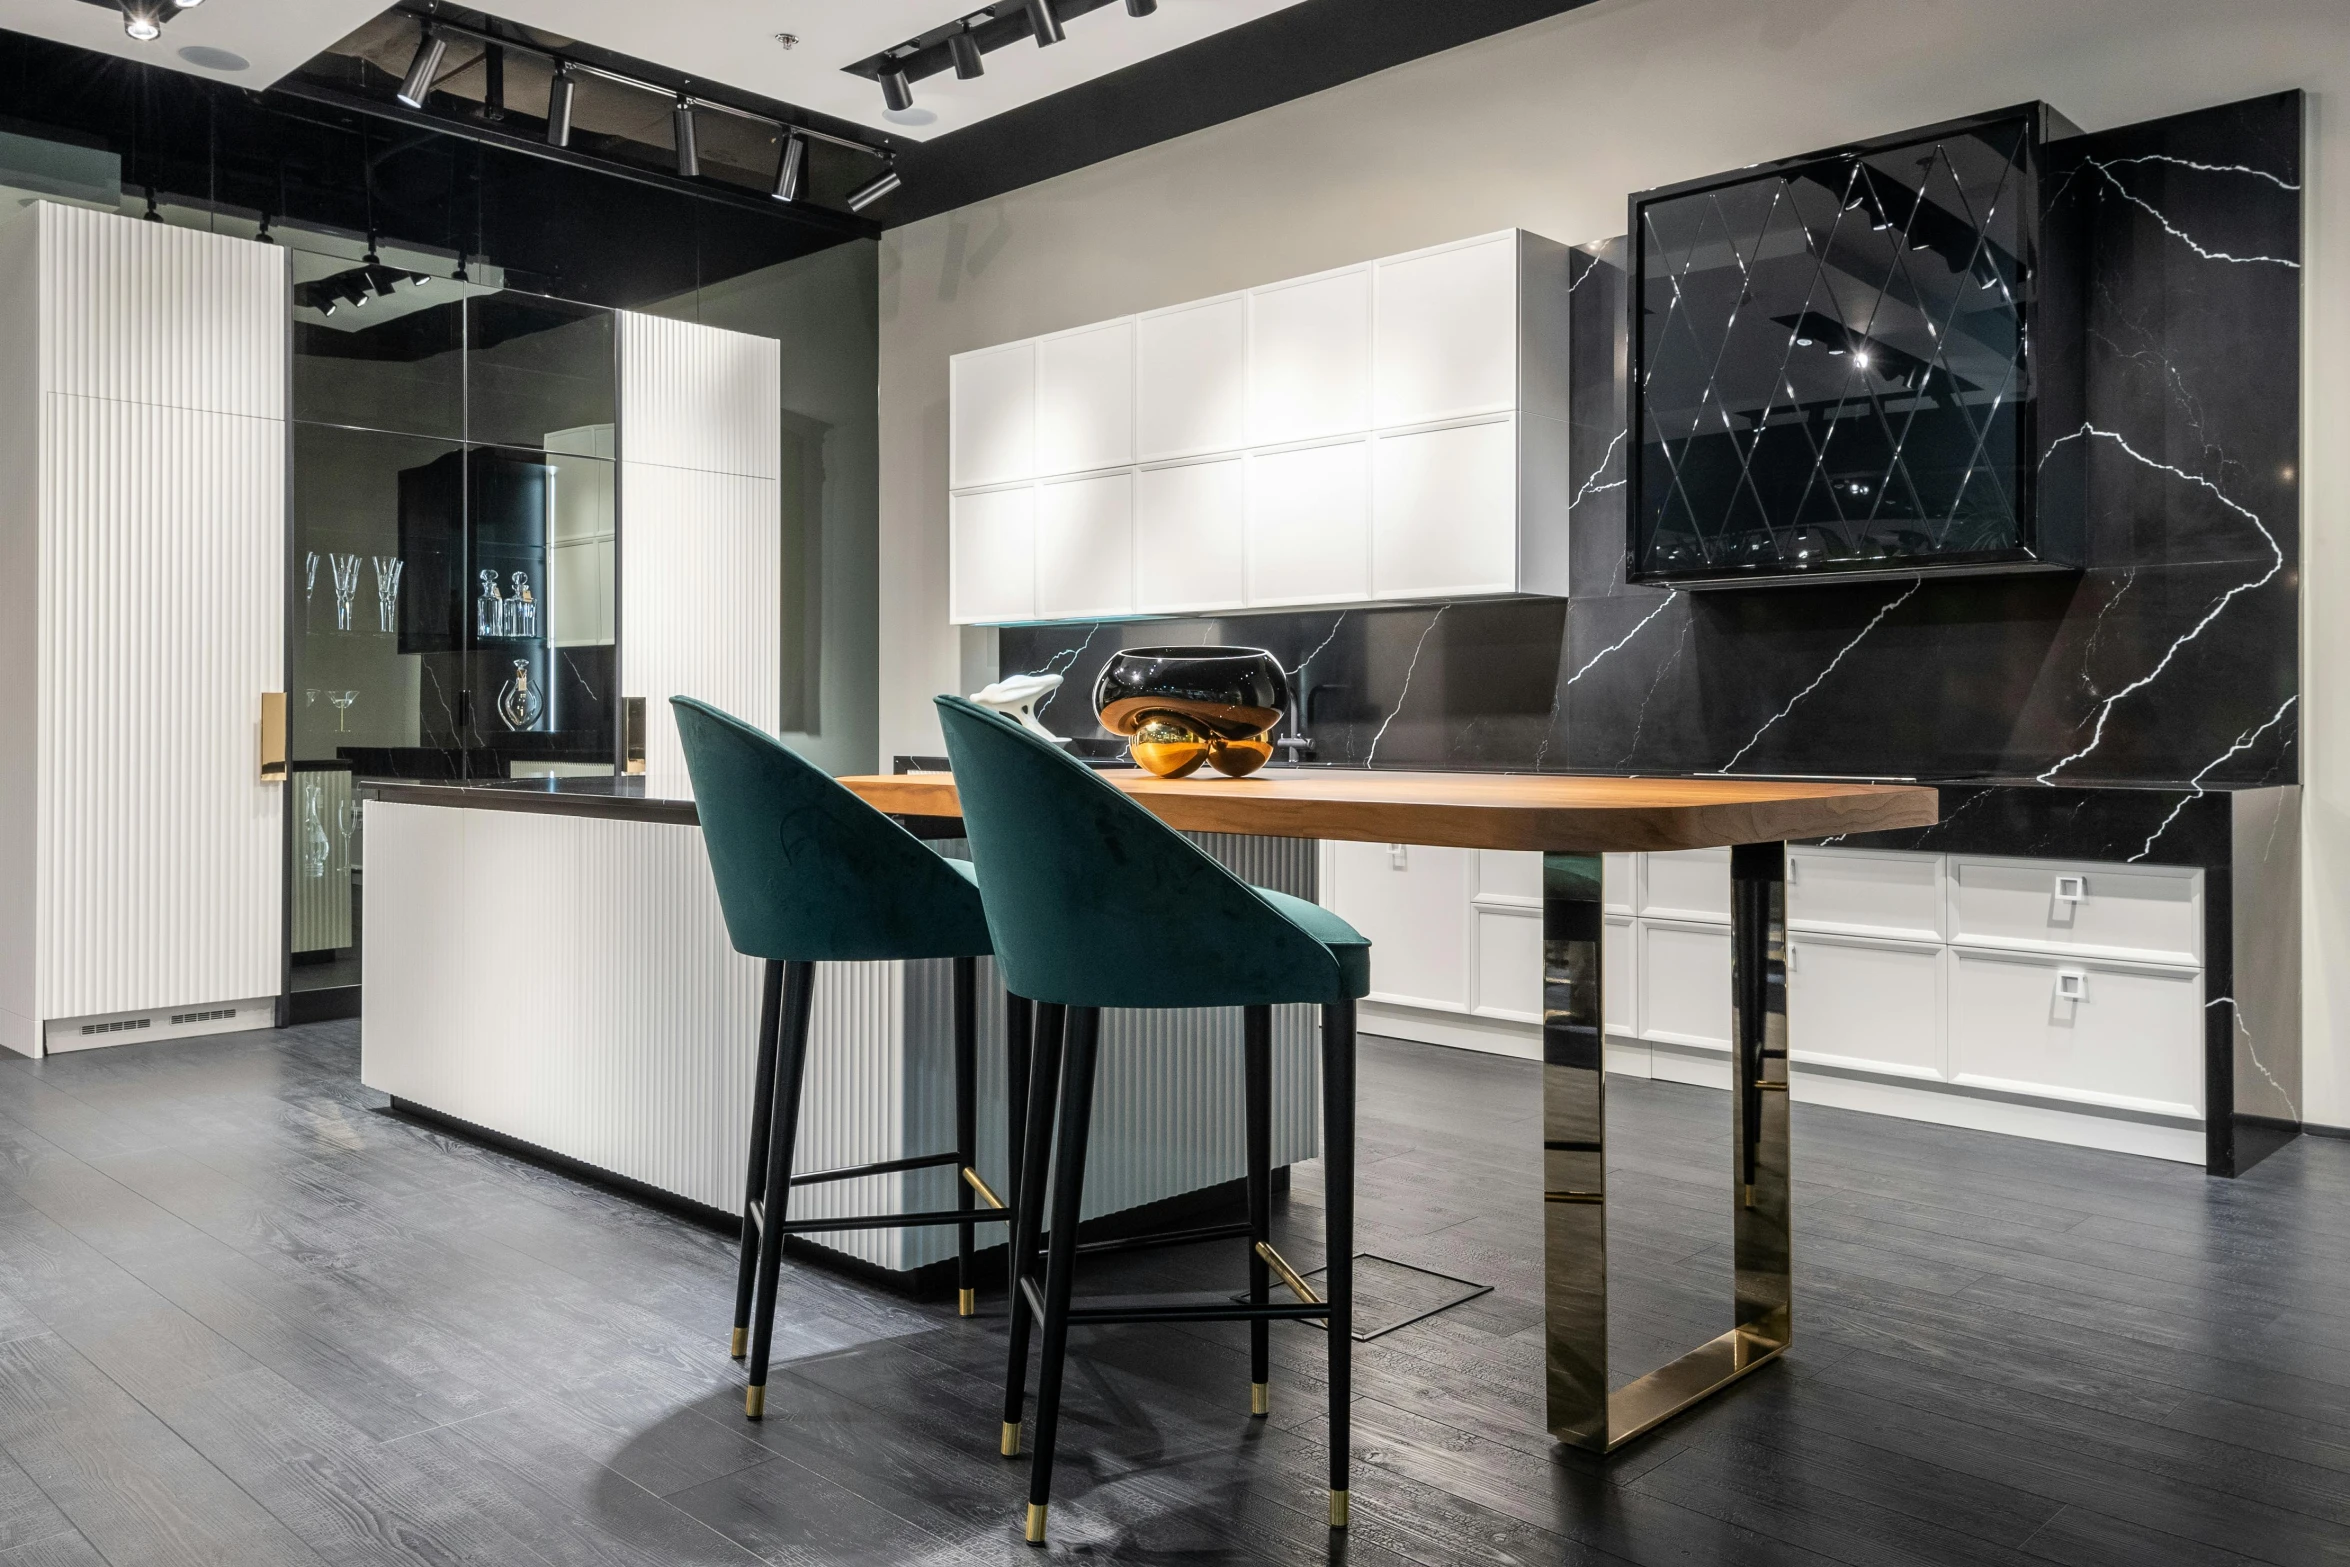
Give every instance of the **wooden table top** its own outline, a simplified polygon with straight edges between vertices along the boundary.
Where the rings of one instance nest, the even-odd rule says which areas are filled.
[[[1498,849],[1591,853],[1676,850],[1928,826],[1939,819],[1938,791],[1926,786],[1729,779],[1663,779],[1272,768],[1238,780],[1210,774],[1168,781],[1131,768],[1101,774],[1172,826],[1190,831]],[[843,777],[840,782],[881,811],[899,815],[950,817],[961,815],[951,773]]]

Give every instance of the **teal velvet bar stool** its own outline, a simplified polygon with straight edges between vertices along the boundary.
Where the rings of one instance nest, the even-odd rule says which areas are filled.
[[[957,1226],[959,1309],[972,1315],[974,1225],[1011,1216],[976,1173],[976,959],[992,947],[970,863],[944,857],[760,729],[697,700],[671,699],[731,944],[766,964],[731,1354],[749,1357],[746,1416],[762,1418],[783,1241],[787,1235],[894,1227]],[[957,1147],[947,1152],[801,1174],[792,1171],[817,962],[952,959]],[[786,1212],[792,1187],[946,1165],[957,1169],[955,1210],[792,1221]],[[1007,1003],[1012,1168],[1017,1172],[1031,1004],[1016,994]]]
[[[1011,1334],[1002,1451],[1018,1453],[1031,1315],[1043,1333],[1026,1534],[1033,1545],[1045,1536],[1068,1329],[1076,1323],[1241,1320],[1251,1323],[1252,1415],[1268,1412],[1270,1321],[1320,1317],[1329,1329],[1330,1526],[1347,1525],[1354,1185],[1355,1005],[1368,989],[1370,943],[1334,914],[1296,897],[1249,886],[1083,764],[1018,725],[956,697],[936,699],[995,951],[1008,985],[1038,1005],[1014,1235]],[[1243,1007],[1249,1223],[1224,1230],[1250,1238],[1247,1304],[1219,1295],[1083,1305],[1072,1296],[1101,1009]],[[1316,1296],[1269,1242],[1271,1006],[1302,1003],[1321,1006],[1327,1300]],[[1035,1271],[1050,1166],[1049,1244],[1041,1282]],[[1268,1271],[1279,1271],[1296,1303],[1271,1304]]]

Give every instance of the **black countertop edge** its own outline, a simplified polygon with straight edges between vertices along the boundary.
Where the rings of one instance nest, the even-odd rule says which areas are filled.
[[[424,782],[397,780],[367,781],[355,791],[365,798],[391,803],[698,826],[698,813],[691,799],[646,796],[641,779],[629,777],[566,778]]]

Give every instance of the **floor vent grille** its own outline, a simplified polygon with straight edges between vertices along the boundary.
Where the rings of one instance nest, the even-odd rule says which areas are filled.
[[[152,1019],[143,1017],[81,1026],[80,1033],[85,1036],[132,1030],[142,1030],[151,1026]]]
[[[171,1024],[180,1025],[235,1018],[236,1008],[229,1007],[182,1013],[176,1013],[171,1016]]]

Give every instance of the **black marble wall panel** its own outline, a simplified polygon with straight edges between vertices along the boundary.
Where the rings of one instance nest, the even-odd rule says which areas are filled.
[[[2223,787],[2295,781],[2297,752],[2301,99],[2287,93],[2053,144],[2053,201],[2080,204],[2089,235],[2083,367],[2089,416],[2077,431],[2049,431],[2049,462],[2080,462],[2088,493],[2088,568],[2080,574],[1908,579],[1695,592],[1627,586],[1623,511],[1625,306],[1621,240],[1585,248],[1574,274],[1572,598],[1009,629],[1000,635],[1002,670],[1063,672],[1070,684],[1042,713],[1059,732],[1103,740],[1086,701],[1102,662],[1119,646],[1215,640],[1270,647],[1297,676],[1311,761],[1337,765],[1684,774],[1729,773]]]

